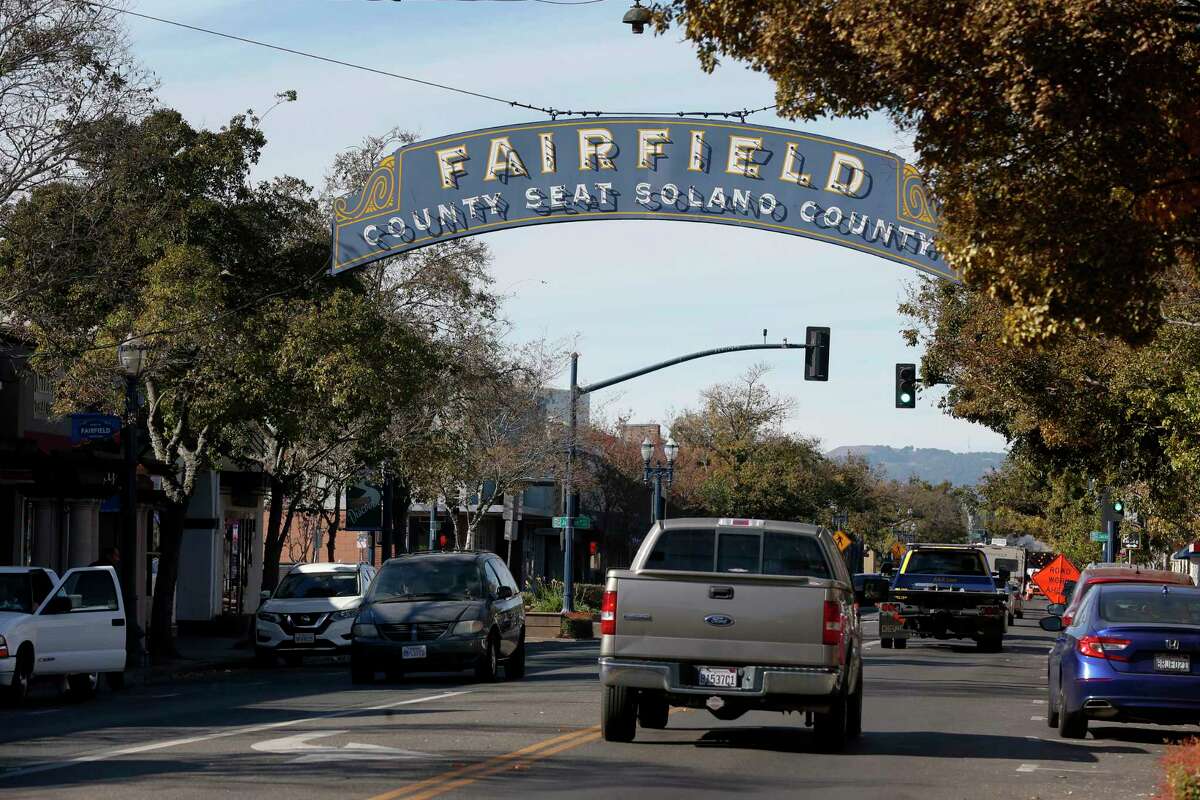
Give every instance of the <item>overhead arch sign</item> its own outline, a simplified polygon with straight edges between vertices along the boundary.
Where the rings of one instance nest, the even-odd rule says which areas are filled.
[[[892,153],[835,139],[780,128],[678,117],[626,117],[559,120],[484,129],[406,145],[382,160],[359,192],[334,202],[332,273],[337,273],[441,241],[525,225],[612,219],[671,220],[732,225],[807,237],[874,254],[952,280],[956,275],[937,251],[937,210],[916,169]]]

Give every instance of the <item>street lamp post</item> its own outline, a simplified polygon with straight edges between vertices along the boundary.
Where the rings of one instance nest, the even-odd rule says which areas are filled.
[[[643,478],[643,483],[652,483],[653,487],[652,514],[652,520],[656,522],[661,521],[665,515],[665,495],[663,489],[663,481],[669,487],[673,480],[673,469],[678,450],[678,446],[672,438],[668,439],[663,449],[668,463],[665,467],[658,461],[652,467],[650,461],[654,454],[654,444],[646,437],[641,446],[641,453],[644,467]]]
[[[125,377],[125,418],[122,431],[125,479],[122,503],[122,526],[119,549],[121,553],[119,578],[127,617],[133,621],[126,624],[127,652],[131,658],[136,651],[138,610],[136,584],[138,564],[137,497],[137,439],[138,417],[137,384],[143,369],[145,344],[140,338],[132,338],[119,344],[117,352],[119,365]]]

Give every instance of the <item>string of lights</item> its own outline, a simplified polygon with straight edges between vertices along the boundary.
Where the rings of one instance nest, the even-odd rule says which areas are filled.
[[[637,115],[718,117],[745,121],[748,116],[776,108],[774,104],[754,109],[746,108],[732,111],[642,112],[564,109],[533,104],[389,71],[296,49],[189,24],[178,21],[95,2],[87,2],[90,6],[242,43],[265,48],[331,64],[413,83],[545,114],[554,120],[560,116],[577,117],[604,117]],[[561,0],[564,4],[582,4],[578,2],[572,3]]]

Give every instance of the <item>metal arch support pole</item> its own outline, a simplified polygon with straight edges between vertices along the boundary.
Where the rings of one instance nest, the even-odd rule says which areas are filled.
[[[563,613],[573,611],[573,543],[575,520],[573,473],[577,431],[577,413],[578,399],[581,393],[578,383],[578,353],[571,353],[570,379],[569,417],[566,466],[564,478],[566,527],[565,525],[563,556],[564,560]]]

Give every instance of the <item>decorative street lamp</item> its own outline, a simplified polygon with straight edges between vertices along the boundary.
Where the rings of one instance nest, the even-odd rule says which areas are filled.
[[[643,34],[646,25],[652,22],[653,18],[652,13],[649,8],[642,7],[639,0],[635,0],[634,4],[626,13],[623,18],[622,22],[631,25],[632,33],[637,34]]]
[[[137,647],[138,611],[136,587],[138,543],[137,522],[137,438],[138,416],[137,385],[144,366],[145,342],[139,338],[133,337],[122,342],[117,349],[118,363],[125,377],[125,417],[122,433],[125,472],[124,493],[122,500],[122,528],[120,540],[120,581],[127,617],[133,621],[126,625],[128,659],[134,659]],[[132,666],[141,666],[133,662]]]
[[[652,518],[655,523],[661,520],[665,517],[665,496],[663,490],[663,484],[664,478],[668,488],[672,482],[674,464],[679,449],[677,443],[670,437],[663,448],[668,464],[664,467],[657,460],[652,468],[650,462],[655,450],[653,443],[647,437],[640,446],[644,469],[643,478],[644,483],[653,483]]]

